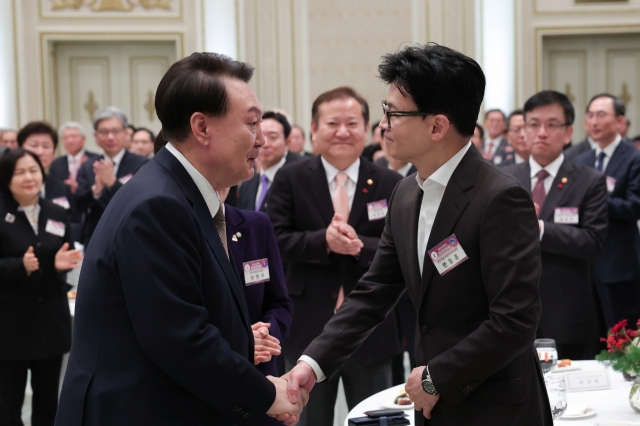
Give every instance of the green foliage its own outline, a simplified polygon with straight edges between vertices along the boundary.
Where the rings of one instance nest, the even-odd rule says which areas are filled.
[[[629,345],[624,352],[614,352],[612,353],[604,350],[596,356],[596,360],[602,362],[606,365],[611,366],[614,371],[636,375],[640,375],[640,347],[633,345]]]

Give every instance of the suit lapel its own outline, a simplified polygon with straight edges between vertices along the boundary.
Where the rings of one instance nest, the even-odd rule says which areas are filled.
[[[366,209],[366,203],[378,200],[371,200],[377,180],[377,175],[371,163],[361,158],[358,179],[354,196],[348,219],[348,224],[355,228]],[[369,185],[369,181],[373,183]]]
[[[408,261],[409,279],[407,287],[409,292],[413,294],[412,300],[418,300],[421,278],[419,267],[418,254],[417,233],[419,216],[422,200],[422,192],[417,183],[415,185],[411,185],[406,196],[402,198],[401,212],[402,216],[401,229],[403,230],[404,242],[408,242],[408,249],[409,257]]]
[[[241,191],[246,191],[247,201],[252,204],[252,209],[255,209],[255,202],[257,195],[258,188],[260,180],[260,174],[255,172],[254,176],[250,180],[243,183]]]
[[[605,170],[605,174],[613,177],[616,173],[616,171],[621,170],[620,166],[622,163],[626,154],[626,150],[627,146],[623,145],[626,143],[623,141],[621,141],[618,146],[613,153],[609,161]],[[595,162],[595,150],[594,152],[594,164]]]
[[[243,216],[239,215],[236,209],[225,204],[226,211],[227,237],[229,250],[233,255],[236,265],[242,266],[243,262],[248,260],[244,258],[244,254],[246,251],[246,245],[249,234],[249,224],[244,220]],[[238,281],[243,285],[243,278],[238,274]],[[237,235],[239,232],[241,236],[238,239]],[[236,267],[233,271],[237,271]],[[234,240],[234,235],[236,236]]]
[[[522,185],[530,195],[532,191],[531,184],[531,171],[529,162],[526,161],[520,165],[516,166],[513,175]]]
[[[544,205],[542,207],[539,218],[546,221],[553,221],[554,217],[555,207],[561,204],[562,200],[565,196],[565,194],[570,194],[570,188],[574,181],[573,176],[574,167],[570,160],[565,159],[562,164],[557,174],[545,199]]]
[[[332,220],[334,213],[333,204],[325,170],[321,162],[320,155],[307,161],[309,174],[306,180],[309,186],[309,193],[316,203],[318,210],[321,214],[327,226],[329,226]]]

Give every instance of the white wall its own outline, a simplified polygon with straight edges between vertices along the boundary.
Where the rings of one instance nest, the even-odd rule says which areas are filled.
[[[238,20],[235,0],[203,0],[204,12],[204,47],[205,51],[218,53],[226,55],[234,59],[238,58],[237,24]]]
[[[15,68],[14,33],[13,22],[13,6],[11,0],[0,0],[0,33],[0,128],[18,128],[16,89]]]

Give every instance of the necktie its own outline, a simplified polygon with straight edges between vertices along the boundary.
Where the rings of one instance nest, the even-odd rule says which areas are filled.
[[[350,210],[347,192],[345,186],[346,181],[348,177],[345,172],[339,172],[335,178],[337,185],[333,198],[334,211],[340,215],[345,223],[348,219]],[[337,312],[337,310],[343,302],[345,297],[343,285],[341,286],[337,298],[335,309]]]
[[[78,170],[78,160],[74,157],[73,156],[70,160],[69,169],[70,167],[70,174],[73,179],[76,179]]]
[[[260,211],[261,208],[265,200],[269,187],[269,180],[266,174],[262,174],[264,175],[261,175],[261,191],[257,202],[255,208],[256,211]]]
[[[214,220],[216,228],[228,258],[229,257],[226,234],[226,223],[222,205],[221,203],[219,209],[214,217]]]
[[[541,210],[543,206],[546,198],[546,193],[544,185],[544,181],[550,174],[546,170],[542,169],[536,175],[537,179],[538,179],[532,192],[532,198],[534,202],[540,206]]]
[[[486,145],[485,148],[484,157],[485,159],[490,161],[492,157],[492,150],[493,144],[491,140],[489,140]]]
[[[607,155],[603,152],[600,152],[598,156],[597,169],[600,173],[601,172],[603,171],[604,159],[606,156]]]

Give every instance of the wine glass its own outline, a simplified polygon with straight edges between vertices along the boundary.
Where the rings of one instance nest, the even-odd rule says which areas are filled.
[[[534,341],[534,345],[537,351],[540,364],[543,374],[546,378],[556,368],[558,361],[558,355],[555,340],[551,339],[537,339]]]
[[[567,408],[567,404],[565,391],[566,389],[563,374],[556,377],[546,377],[545,382],[551,409],[552,417],[554,421],[563,415]]]

